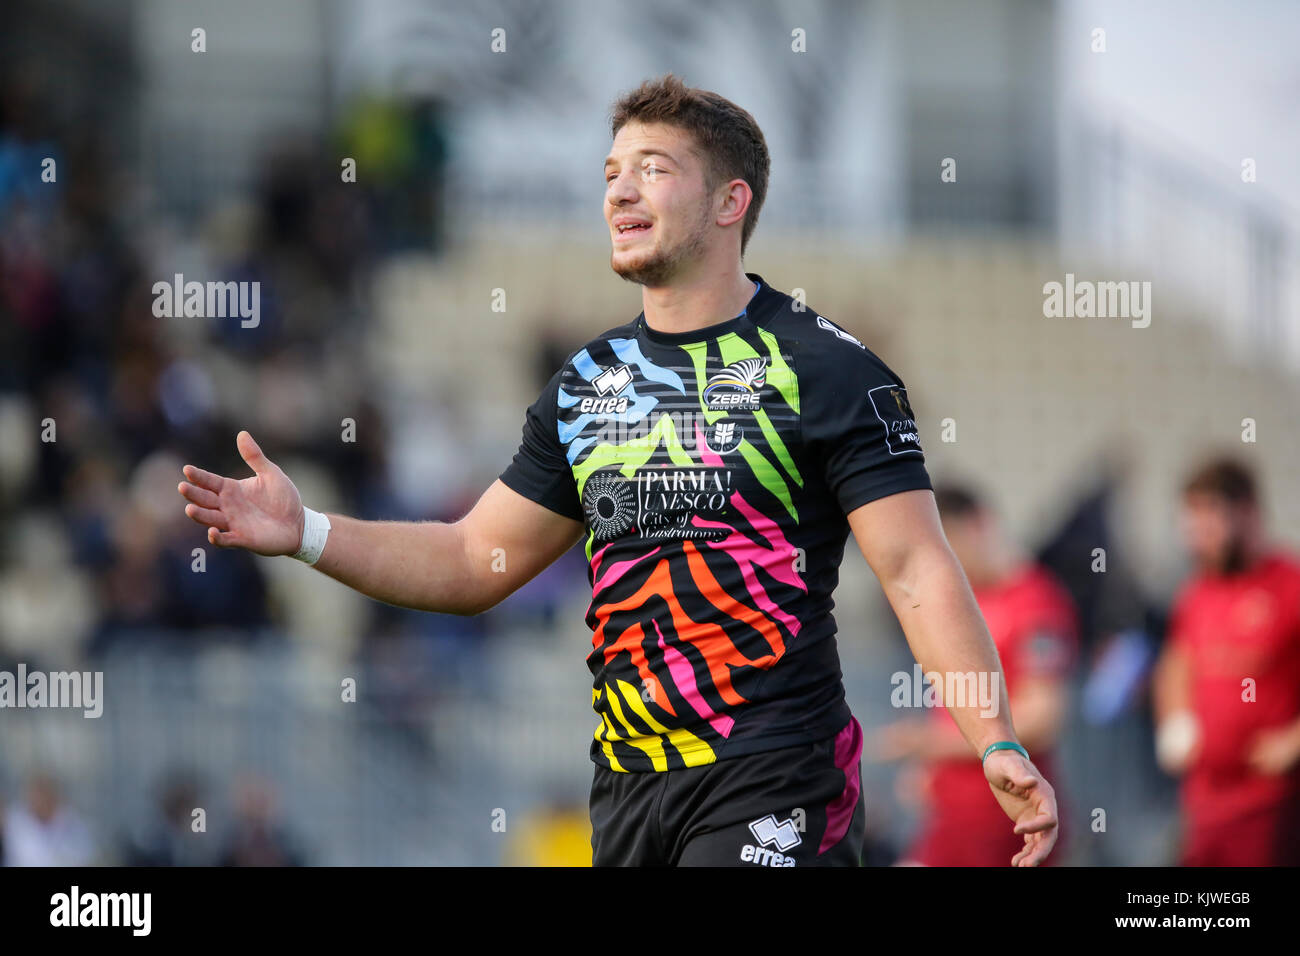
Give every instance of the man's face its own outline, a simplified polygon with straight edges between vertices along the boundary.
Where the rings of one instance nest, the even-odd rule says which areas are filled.
[[[611,268],[626,280],[649,286],[666,286],[701,258],[709,243],[714,220],[712,199],[707,190],[704,161],[693,152],[691,134],[666,125],[629,122],[618,131],[605,165],[606,185],[604,211],[612,241]]]
[[[1197,492],[1185,495],[1182,514],[1182,527],[1185,541],[1194,561],[1201,567],[1222,573],[1239,570],[1244,562],[1245,543],[1253,512],[1250,507],[1231,503],[1216,495]]]

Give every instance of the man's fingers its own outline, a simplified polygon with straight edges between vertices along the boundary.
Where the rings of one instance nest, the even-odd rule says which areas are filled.
[[[207,533],[208,541],[212,544],[219,547],[229,547],[235,545],[235,533],[227,531],[221,531],[214,527],[209,527]]]
[[[1028,866],[1037,867],[1046,859],[1055,843],[1054,835],[1048,834],[1046,835],[1035,835],[1026,837],[1026,843],[1013,857],[1011,862],[1013,866]]]
[[[260,476],[270,467],[270,463],[256,442],[248,431],[242,429],[237,436],[237,447],[243,459],[255,473]]]
[[[225,514],[220,511],[201,507],[192,503],[185,506],[185,514],[197,523],[223,530],[228,530],[228,524]]]
[[[1037,790],[1036,792],[1037,780],[1033,778],[1019,778],[1009,780],[1009,785],[1008,792],[1020,798],[1028,800],[1036,799]]]
[[[1049,833],[1037,838],[1030,845],[1030,852],[1023,865],[1034,866],[1039,866],[1046,860],[1056,843],[1056,834]]]
[[[189,501],[203,508],[217,508],[220,500],[216,492],[182,481],[178,486],[179,493]]]
[[[1049,829],[1057,824],[1055,817],[1047,811],[1043,811],[1032,819],[1026,822],[1017,823],[1014,828],[1014,832],[1018,834],[1029,834],[1044,831]]]
[[[209,472],[191,465],[185,465],[182,470],[187,479],[194,484],[211,491],[219,493],[225,480],[222,476]]]
[[[1026,867],[1036,867],[1043,857],[1041,853],[1036,853],[1035,849],[1028,846],[1013,857],[1013,866]]]

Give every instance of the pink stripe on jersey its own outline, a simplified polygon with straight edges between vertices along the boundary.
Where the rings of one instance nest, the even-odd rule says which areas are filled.
[[[725,738],[729,736],[735,722],[732,717],[717,714],[699,692],[694,672],[689,661],[674,647],[667,645],[657,622],[653,621],[658,637],[658,646],[663,650],[664,658],[678,690],[699,715],[707,720],[714,729]]]

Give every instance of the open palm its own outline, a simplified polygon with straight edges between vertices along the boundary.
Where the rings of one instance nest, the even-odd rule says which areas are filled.
[[[303,508],[299,492],[284,472],[266,457],[248,431],[240,431],[236,440],[240,455],[254,472],[252,477],[237,479],[220,476],[186,464],[182,470],[187,480],[178,484],[178,491],[186,499],[185,514],[206,528],[209,542],[219,547],[238,547],[266,556],[294,554],[301,544],[303,528]]]

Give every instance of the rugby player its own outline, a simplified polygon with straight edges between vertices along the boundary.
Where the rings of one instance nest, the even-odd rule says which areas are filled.
[[[589,562],[592,702],[600,721],[593,739],[592,844],[595,865],[858,865],[865,827],[860,772],[862,730],[846,704],[836,648],[832,595],[849,529],[878,578],[924,671],[1000,672],[998,657],[963,572],[943,536],[905,383],[860,341],[741,264],[766,193],[770,161],[763,134],[749,112],[669,75],[621,97],[612,110],[612,147],[604,163],[604,205],[614,273],[642,287],[642,312],[571,352],[526,414],[519,452],[466,516],[455,522],[369,522],[305,509],[292,482],[243,430],[236,445],[254,475],[237,481],[185,465],[186,512],[217,546],[297,557],[370,597],[395,605],[469,615],[496,605],[582,539]],[[1057,838],[1055,793],[1017,740],[1001,682],[997,716],[982,717],[977,703],[949,708],[997,802],[1024,843],[1008,862],[1025,867],[1042,863]]]
[[[1165,769],[1182,775],[1181,798],[1184,832],[1180,863],[1187,866],[1300,866],[1300,559],[1267,539],[1253,471],[1230,457],[1205,462],[1185,482],[1181,525],[1196,569],[1175,600],[1166,646],[1157,665],[1154,688],[1158,757]]]

